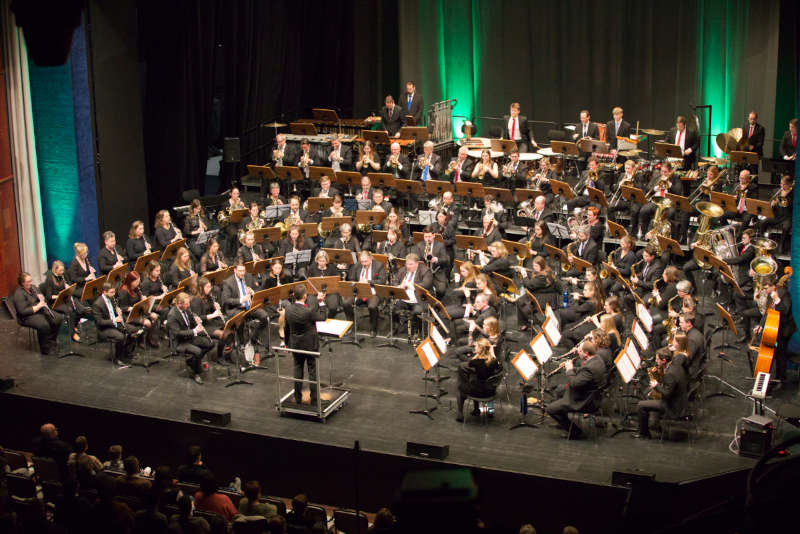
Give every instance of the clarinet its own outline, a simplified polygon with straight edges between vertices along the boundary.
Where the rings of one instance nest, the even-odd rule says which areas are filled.
[[[45,309],[50,317],[51,319],[55,320],[55,316],[54,315],[53,310],[51,310],[45,299],[43,309]],[[31,285],[31,290],[32,295],[38,299],[38,295],[40,295],[38,289],[35,285]]]
[[[122,312],[118,304],[118,300],[116,296],[112,298],[112,305],[118,317],[123,318]],[[123,323],[114,321],[114,326],[122,332],[125,333],[125,326]]]

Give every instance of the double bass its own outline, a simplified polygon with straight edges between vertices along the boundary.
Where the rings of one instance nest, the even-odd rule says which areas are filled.
[[[753,372],[753,377],[757,376],[759,372],[770,373],[777,344],[780,321],[780,312],[771,308],[772,304],[772,298],[770,295],[761,325],[761,337],[760,344],[757,348],[752,343],[755,338],[755,333],[750,345],[752,350],[757,350],[757,356]],[[777,285],[779,287],[783,287],[792,275],[792,267],[786,267],[782,276]]]

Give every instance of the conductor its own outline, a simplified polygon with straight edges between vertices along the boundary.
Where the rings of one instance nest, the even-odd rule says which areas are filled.
[[[295,302],[290,304],[286,307],[285,316],[289,348],[313,352],[319,352],[319,338],[316,328],[316,321],[324,321],[326,317],[324,294],[320,292],[317,296],[318,303],[312,302],[307,304],[307,288],[303,285],[297,285],[294,289]],[[315,381],[317,376],[315,356],[302,353],[293,353],[294,363],[294,378],[301,381],[304,377],[304,363],[308,368],[309,380]],[[296,381],[294,389],[294,396],[296,404],[302,404],[302,382]],[[315,405],[317,401],[318,390],[310,383],[310,404]]]

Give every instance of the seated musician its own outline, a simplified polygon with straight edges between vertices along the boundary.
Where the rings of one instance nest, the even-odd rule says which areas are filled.
[[[737,220],[741,222],[743,228],[748,228],[751,222],[756,220],[757,217],[747,212],[746,201],[747,198],[758,198],[758,185],[755,181],[751,179],[751,175],[749,170],[745,169],[739,173],[739,180],[734,193],[736,197],[737,212],[734,214],[728,214],[729,219]]]
[[[525,187],[531,189],[540,190],[544,195],[547,203],[551,202],[554,197],[550,183],[550,177],[551,175],[549,158],[540,158],[537,169],[534,164],[527,170]],[[535,169],[532,175],[530,171]]]
[[[673,171],[672,164],[668,161],[663,161],[661,165],[660,173],[654,173],[645,193],[647,198],[664,198],[667,192],[678,195],[682,195],[683,191],[683,187],[679,177]],[[639,223],[643,229],[649,229],[657,208],[656,202],[649,202],[641,207],[639,215]],[[669,220],[674,219],[675,209],[671,207],[665,210],[664,220]]]
[[[548,253],[544,247],[545,244],[553,245],[553,239],[549,232],[546,221],[541,221],[534,224],[532,234],[527,242],[530,250],[530,256],[525,261],[529,263],[537,256],[542,256],[547,257]],[[523,266],[531,268],[531,265],[524,263]]]
[[[608,255],[607,262],[615,267],[623,278],[630,279],[631,271],[631,266],[637,261],[636,254],[633,249],[635,243],[630,234],[623,236],[620,240],[620,246]],[[609,276],[602,282],[606,294],[619,294],[623,291],[623,287],[615,277]]]
[[[491,275],[491,273],[497,273],[508,278],[513,278],[514,273],[512,267],[512,259],[502,241],[498,240],[489,242],[488,249],[488,255],[481,252],[480,256],[482,265],[481,272]]]
[[[266,198],[265,202],[265,206],[275,206],[286,205],[287,203],[286,199],[280,194],[281,190],[280,182],[271,182],[269,186],[269,194]]]
[[[145,298],[141,286],[141,279],[139,274],[135,271],[129,271],[119,289],[118,296],[118,305],[127,318],[134,305]],[[156,348],[160,347],[159,338],[160,333],[159,316],[154,310],[149,313],[144,313],[136,320],[129,324],[145,330],[146,336],[139,336],[139,346],[144,347],[145,340],[151,347]]]
[[[274,166],[290,166],[295,164],[299,157],[297,146],[288,145],[285,134],[280,133],[277,134],[275,139],[276,143],[272,152],[272,162]]]
[[[474,165],[471,176],[474,181],[479,181],[484,183],[488,186],[493,185],[497,185],[497,181],[499,178],[499,172],[497,164],[491,157],[491,153],[489,149],[483,149],[481,152],[481,157],[479,162]]]
[[[450,181],[455,184],[465,180],[470,181],[472,176],[473,164],[472,160],[468,156],[469,149],[465,146],[461,146],[456,157],[451,159],[446,170],[444,172],[444,179]]]
[[[241,221],[241,228],[247,231],[251,231],[262,228],[266,226],[266,222],[260,215],[260,208],[257,202],[253,201],[248,204],[248,214],[243,217]]]
[[[483,338],[488,340],[492,349],[501,361],[507,357],[505,334],[501,329],[498,318],[494,316],[489,316],[484,321],[482,327],[477,327],[469,333],[469,341],[464,345],[455,346],[448,350],[448,355],[459,361],[468,361],[474,354],[475,342],[479,339]]]
[[[461,214],[461,209],[460,205],[456,204],[453,192],[445,191],[442,195],[442,204],[440,210],[451,216],[451,221],[455,228],[458,226]]]
[[[649,420],[652,413],[658,421],[662,415],[675,420],[686,416],[688,405],[688,380],[684,366],[685,356],[680,353],[674,356],[669,350],[659,349],[656,354],[656,364],[664,378],[660,383],[651,378],[650,387],[662,397],[657,400],[643,400],[638,403],[638,432],[634,437],[644,439],[651,438]]]
[[[547,207],[547,200],[546,196],[540,195],[534,199],[534,208],[530,218],[539,223],[555,222],[556,216],[557,214],[551,209]]]
[[[187,236],[187,244],[195,260],[198,260],[203,254],[206,245],[201,245],[197,243],[199,235],[208,230],[208,225],[202,205],[199,199],[195,198],[191,202],[189,210],[189,214],[185,217],[183,235]]]
[[[456,227],[452,221],[452,216],[444,211],[441,210],[436,212],[436,220],[430,225],[431,231],[435,234],[441,234],[446,252],[451,261],[455,258],[455,245],[456,241],[455,237],[456,231]]]
[[[362,202],[367,203],[371,200],[372,196],[372,188],[371,179],[367,176],[362,176],[361,181],[361,187],[354,192],[355,199],[359,202],[360,206]]]
[[[731,266],[731,271],[745,296],[739,296],[738,292],[733,291],[732,297],[734,302],[737,313],[741,313],[752,305],[752,294],[753,288],[752,279],[749,275],[750,264],[755,256],[755,248],[752,241],[755,237],[755,232],[751,227],[741,232],[741,243],[737,251],[738,254],[725,259],[724,261]]]
[[[374,188],[372,192],[372,196],[370,204],[368,209],[373,210],[380,209],[384,211],[384,213],[388,213],[392,206],[390,200],[385,196],[384,191],[380,188]]]
[[[321,212],[317,221],[321,223],[323,219],[330,217],[346,217],[351,215],[345,208],[344,209],[342,196],[338,194],[333,197],[331,207]],[[321,242],[327,247],[331,245],[336,238],[340,237],[340,231],[338,226],[334,226],[327,235],[320,235]]]
[[[153,296],[158,300],[165,295],[169,290],[162,280],[161,275],[161,264],[155,260],[151,260],[145,267],[143,276],[140,284],[144,297]]]
[[[685,117],[679,115],[676,119],[676,125],[665,135],[664,142],[677,145],[681,148],[684,160],[683,163],[683,169],[688,170],[692,169],[695,165],[699,146],[699,137],[696,130],[687,128],[687,123]]]
[[[493,199],[484,197],[484,201],[489,208],[484,207],[482,218],[482,227],[479,235],[485,239],[487,243],[489,243],[502,240],[502,235],[500,230],[502,219],[505,215],[504,212],[496,211],[496,207],[492,205]],[[487,195],[487,197],[491,197],[491,195]]]
[[[336,195],[340,194],[339,190],[331,186],[331,179],[328,175],[324,175],[320,177],[319,183],[319,187],[314,188],[312,192],[312,197],[332,198]]]
[[[657,251],[652,245],[648,245],[642,252],[642,260],[638,261],[638,266],[632,266],[630,280],[637,294],[645,300],[649,297],[653,287],[654,282],[661,279],[664,268],[661,262],[657,257]],[[634,298],[627,294],[623,300],[630,305],[633,305]]]
[[[435,239],[435,229],[430,225],[423,229],[423,240],[412,247],[411,252],[415,253],[426,264],[433,274],[434,282],[433,282],[437,295],[442,296],[446,293],[452,263],[443,243]]]
[[[779,231],[781,234],[778,245],[778,250],[787,253],[790,249],[792,222],[792,214],[794,202],[793,187],[793,180],[789,174],[782,176],[779,190],[773,196],[770,202],[773,212],[773,218],[769,219],[760,217],[756,224],[757,231],[761,234],[765,233],[771,229]]]
[[[355,163],[355,169],[364,176],[370,172],[380,172],[380,165],[379,156],[375,151],[373,143],[368,140],[364,142],[359,158]],[[362,179],[362,189],[364,183]],[[363,198],[368,199],[368,196]]]
[[[383,130],[387,131],[389,137],[399,138],[401,127],[405,126],[405,116],[400,106],[395,105],[394,99],[392,95],[387,95],[385,98],[385,105],[380,109],[381,125]]]
[[[479,272],[474,278],[474,282],[464,284],[460,290],[462,298],[450,298],[454,303],[446,307],[448,313],[451,317],[451,332],[459,331],[464,332],[468,331],[469,321],[479,316],[479,312],[485,311],[477,302],[477,295],[484,295],[486,299],[485,313],[478,319],[478,324],[482,325],[484,318],[496,314],[496,308],[499,302],[496,291],[487,275]]]
[[[653,304],[650,311],[654,313],[658,310],[662,316],[667,315],[667,308],[670,300],[678,295],[677,291],[677,287],[681,274],[679,269],[674,266],[667,266],[662,273],[661,282],[654,285],[651,295],[653,300]]]
[[[592,283],[585,283],[580,298],[572,299],[567,307],[558,309],[558,313],[562,332],[562,345],[572,346],[595,327],[592,319],[602,312],[604,304],[603,300],[597,289],[597,285]]]
[[[254,262],[262,259],[266,259],[267,255],[263,250],[260,244],[255,243],[255,234],[251,231],[247,231],[242,237],[241,241],[242,245],[238,250],[236,254],[236,260],[244,263],[249,262]]]
[[[441,168],[442,163],[439,155],[433,152],[434,145],[432,141],[428,140],[423,145],[423,152],[414,163],[414,169],[412,169],[413,178],[423,181],[427,181],[428,179],[439,180],[442,171]]]
[[[571,254],[569,254],[567,260],[570,264],[574,264],[574,260],[573,256],[581,259],[593,265],[599,262],[599,245],[591,239],[591,235],[588,226],[582,225],[577,228],[576,233],[577,240],[571,248]],[[571,277],[575,277],[579,275],[578,269],[573,266],[567,271],[566,276]]]
[[[600,218],[600,208],[593,206],[591,206],[586,209],[587,219],[587,224],[590,234],[590,239],[600,246],[603,244],[605,235],[605,225]]]
[[[59,329],[64,320],[60,312],[50,310],[46,297],[34,287],[31,275],[26,272],[21,272],[17,278],[18,286],[11,299],[16,310],[17,320],[20,324],[36,330],[41,354],[46,355],[50,353],[56,342]]]
[[[225,316],[229,318],[244,310],[250,309],[256,283],[252,275],[247,273],[244,261],[237,260],[234,267],[234,275],[227,278],[223,284],[221,303]],[[259,324],[251,340],[255,344],[265,346],[263,342],[263,335],[269,324],[269,318],[267,312],[262,308],[251,312],[250,317],[257,319]]]
[[[192,293],[190,304],[191,311],[198,317],[199,317],[209,336],[217,341],[216,361],[223,364],[223,355],[225,343],[223,340],[225,322],[225,318],[222,313],[222,309],[221,304],[217,303],[213,295],[213,284],[206,277],[201,277],[198,281],[195,289]],[[254,362],[256,366],[260,362]]]
[[[356,237],[352,235],[352,225],[345,223],[339,226],[340,237],[334,240],[330,248],[343,249],[349,250],[356,253],[361,251],[361,246],[359,241]],[[342,269],[346,267],[336,266],[340,269]]]
[[[617,337],[613,337],[602,328],[594,328],[588,335],[588,340],[595,344],[596,348],[596,354],[603,362],[607,373],[610,372],[614,365],[614,359],[619,349],[618,331]]]
[[[476,278],[479,272],[476,266],[470,262],[466,261],[460,263],[457,272],[453,273],[454,282],[457,286],[449,288],[442,301],[449,305],[457,305],[461,307],[457,308],[461,311],[471,297],[470,291],[476,289]]]
[[[327,159],[334,171],[349,171],[352,167],[352,157],[353,159],[352,149],[348,146],[342,144],[340,139],[334,137],[331,141],[331,150],[327,157]]]
[[[594,412],[600,404],[599,392],[606,383],[606,372],[605,365],[602,359],[596,355],[596,347],[593,342],[585,341],[579,345],[578,354],[582,362],[580,367],[576,367],[571,359],[565,362],[566,375],[568,380],[566,386],[557,390],[561,394],[560,398],[548,405],[546,411],[558,424],[565,432],[570,432],[569,412]],[[582,437],[583,433],[578,425],[573,425],[571,433],[566,436],[570,439],[578,439]]]
[[[415,288],[415,284],[420,286],[429,291],[433,289],[433,275],[427,267],[420,262],[420,257],[413,253],[409,253],[406,257],[405,266],[398,270],[395,280],[395,285],[403,288],[412,293]],[[401,300],[395,303],[395,313],[399,310],[410,310],[410,323],[408,326],[409,332],[413,335],[418,334],[421,330],[421,326],[420,315],[424,312],[423,304],[415,295],[414,299]],[[393,335],[404,330],[407,324],[401,324],[395,316],[394,322],[395,328]]]
[[[351,266],[347,278],[348,281],[363,283],[386,284],[387,281],[385,269],[383,263],[372,258],[372,254],[368,250],[364,250],[359,253],[359,262]],[[354,299],[352,295],[343,297],[343,306],[345,314],[348,320],[352,321],[354,317],[354,305],[367,305],[370,317],[370,336],[375,338],[377,334],[379,298],[375,295],[367,298],[362,297],[358,297]]]
[[[193,268],[189,252],[186,247],[180,247],[176,252],[173,262],[171,265],[167,274],[167,282],[170,288],[175,289],[180,283],[182,281],[190,277],[197,276]]]
[[[83,317],[89,317],[91,314],[91,309],[80,300],[80,293],[73,292],[73,296],[66,299],[55,308],[54,305],[60,292],[66,288],[68,284],[65,278],[65,268],[63,263],[59,260],[55,260],[52,264],[50,271],[46,275],[42,290],[45,300],[52,309],[66,317],[69,324],[71,334],[74,341],[80,341],[77,329],[79,319]]]
[[[123,251],[117,246],[114,232],[110,231],[105,231],[102,235],[104,246],[98,253],[98,266],[101,274],[106,275],[114,269],[121,266],[125,260]]]
[[[495,182],[495,187],[512,188],[517,188],[526,187],[527,181],[528,166],[524,163],[520,162],[519,150],[512,150],[509,155],[509,161],[501,167],[501,175]],[[491,187],[492,180],[484,183]]]
[[[599,187],[598,181],[599,179],[599,166],[597,158],[593,156],[588,158],[587,163],[587,167],[581,174],[580,180],[574,186],[575,197],[567,201],[566,204],[569,211],[574,211],[575,208],[581,208],[590,204],[588,187]]]
[[[73,246],[75,254],[68,267],[66,277],[70,283],[76,283],[77,285],[75,292],[77,296],[81,296],[86,282],[96,279],[96,271],[89,261],[88,254],[88,246],[84,243],[80,242],[76,242]]]
[[[490,343],[486,338],[479,338],[474,343],[474,356],[467,362],[462,363],[459,371],[457,401],[457,421],[464,422],[463,405],[468,395],[486,397],[494,395],[496,387],[489,384],[488,379],[502,370],[502,365],[496,358]],[[476,402],[473,409],[473,415],[478,415],[478,409]]]
[[[544,256],[535,256],[528,259],[530,267],[526,265],[521,282],[523,286],[533,294],[543,309],[548,302],[553,309],[557,308],[559,297],[561,293],[561,284],[556,278]],[[526,331],[538,312],[534,304],[526,292],[523,296],[516,300],[519,327],[520,331]]]
[[[402,258],[406,256],[406,248],[403,242],[398,237],[398,232],[394,226],[390,226],[387,231],[387,240],[377,243],[375,247],[375,252],[381,254],[387,255],[390,259],[395,258]]]
[[[296,225],[291,225],[287,232],[286,238],[281,241],[279,245],[278,256],[283,256],[286,263],[286,255],[291,252],[311,251],[315,248],[315,244],[311,238],[305,237],[301,227]],[[288,269],[291,273],[292,279],[294,281],[305,279],[308,266],[310,262],[309,260],[289,265]]]
[[[302,224],[308,217],[307,212],[301,208],[300,197],[296,195],[292,195],[289,200],[289,212],[284,219],[284,223],[288,226],[294,224]]]
[[[692,294],[692,283],[688,280],[681,280],[674,283],[675,290],[674,294],[667,300],[662,292],[661,300],[661,305],[657,314],[652,308],[654,321],[652,334],[652,338],[656,344],[660,343],[664,335],[668,334],[665,323],[671,320],[677,325],[680,314],[690,312],[694,314],[696,310],[696,303]],[[697,314],[695,317],[695,327],[702,332],[702,326],[704,322],[702,315]],[[665,273],[675,267],[669,267],[665,271]]]
[[[383,166],[383,172],[389,173],[395,178],[404,179],[408,179],[409,173],[411,169],[411,164],[409,159],[406,155],[401,153],[401,148],[398,142],[393,142],[390,146],[390,153],[388,154]]]
[[[139,220],[135,220],[131,225],[125,247],[126,255],[129,261],[134,262],[141,256],[151,252],[152,248],[148,238],[145,235],[144,223]]]
[[[781,141],[780,152],[783,159],[787,161],[792,161],[796,160],[797,150],[798,128],[798,118],[794,118],[789,121],[789,129],[784,134]]]
[[[227,262],[220,250],[219,242],[216,238],[212,238],[208,243],[206,251],[201,257],[199,265],[199,271],[202,276],[203,274],[221,269],[227,268]]]
[[[163,251],[171,243],[183,239],[182,233],[172,222],[170,214],[168,210],[159,210],[156,214],[154,224],[154,238],[158,249]]]
[[[114,346],[114,362],[118,365],[128,363],[135,347],[136,341],[134,335],[139,330],[136,326],[125,323],[122,311],[116,302],[115,295],[116,291],[113,285],[106,282],[102,288],[102,294],[92,303],[92,311],[98,334],[99,341],[111,341]]]
[[[622,186],[636,187],[641,189],[646,188],[645,177],[645,173],[636,171],[636,162],[631,159],[625,161],[624,167],[624,171],[620,178],[617,186],[615,190],[615,196],[619,199],[609,204],[608,211],[610,216],[617,222],[620,220],[614,214],[621,213],[627,213],[630,217],[630,222],[626,225],[628,229],[628,233],[632,235],[639,235],[643,234],[640,224],[639,216],[642,206],[637,202],[625,200],[618,189]]]
[[[188,293],[182,292],[175,297],[174,304],[168,313],[167,326],[170,335],[174,341],[176,352],[186,355],[186,364],[193,380],[199,384],[204,383],[201,374],[203,369],[202,362],[204,355],[214,347],[214,343],[206,331],[199,316],[195,315],[190,308],[191,297]]]
[[[680,314],[678,324],[680,331],[686,335],[688,344],[687,348],[688,368],[688,373],[690,381],[697,379],[704,369],[707,356],[703,334],[694,325],[694,314]]]
[[[792,313],[792,305],[790,292],[787,288],[773,281],[764,284],[761,290],[767,295],[766,305],[768,309],[773,309],[779,312],[780,318],[778,330],[777,343],[774,354],[774,371],[776,383],[770,387],[770,391],[777,391],[786,380],[786,374],[788,355],[788,343],[797,328]],[[754,330],[756,341],[760,339],[762,326],[758,325]],[[759,299],[759,293],[754,293],[754,299]]]
[[[456,336],[454,341],[456,345],[462,344],[467,340],[466,333],[471,337],[483,332],[484,324],[489,318],[498,316],[496,305],[492,306],[492,302],[497,302],[496,296],[488,283],[488,278],[486,281],[486,287],[489,291],[485,289],[481,291],[481,284],[480,279],[482,275],[478,275],[476,283],[479,292],[475,297],[473,303],[468,303],[462,317],[453,317],[451,335]]]
[[[328,255],[324,250],[320,250],[316,255],[312,264],[307,268],[308,278],[339,276],[338,271],[334,265],[330,263]],[[328,316],[328,318],[332,318],[336,316],[342,308],[342,300],[340,294],[326,292],[325,299]],[[318,289],[323,290],[320,286]]]

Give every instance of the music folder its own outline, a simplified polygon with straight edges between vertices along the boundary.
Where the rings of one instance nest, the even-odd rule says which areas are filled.
[[[456,248],[475,250],[487,250],[488,246],[484,237],[459,234],[455,236],[456,240]]]
[[[769,219],[774,217],[774,213],[770,202],[756,199],[745,198],[746,210],[749,214],[757,216],[763,216]]]
[[[102,291],[102,287],[108,278],[104,275],[92,280],[86,281],[81,296],[81,301],[89,301],[99,296]]]
[[[681,147],[675,144],[662,142],[655,142],[654,147],[655,157],[662,159],[669,157],[679,158],[683,157],[683,153]]]
[[[56,299],[52,304],[48,303],[49,307],[54,310],[60,306],[70,298],[72,297],[74,292],[77,285],[75,282],[60,291]]]
[[[423,194],[422,182],[414,180],[395,179],[394,183],[395,185],[395,189],[398,193],[419,194],[417,195]]]
[[[482,183],[460,181],[456,185],[456,195],[464,197],[479,198],[483,198],[485,195],[484,187]]]
[[[181,239],[168,244],[165,248],[161,256],[161,261],[164,262],[168,261],[174,257],[178,249],[186,246],[186,239]],[[233,214],[236,211],[243,211],[241,210],[235,210],[231,215],[230,219],[233,223]]]
[[[453,184],[447,181],[429,179],[425,184],[425,190],[428,194],[437,196],[441,195],[445,192],[453,192],[454,188]]]
[[[681,211],[692,213],[694,210],[693,206],[688,202],[688,197],[674,194],[667,192],[666,191],[665,195],[667,199],[671,200],[674,206]]]
[[[677,256],[685,256],[684,252],[679,243],[675,240],[664,236],[659,234],[657,237],[659,245],[662,250],[668,250],[671,254],[675,254]]]
[[[727,194],[714,191],[710,191],[710,201],[722,207],[724,211],[732,213],[738,212],[736,201],[736,196]]]
[[[575,194],[567,182],[562,181],[554,179],[551,179],[550,182],[552,191],[555,195],[559,195],[563,197],[568,200],[575,198]]]
[[[621,190],[621,196],[626,200],[638,203],[643,205],[643,204],[647,203],[646,197],[644,193],[641,189],[634,187],[622,185],[620,186]]]
[[[152,260],[158,261],[158,260],[161,255],[161,251],[156,251],[146,254],[144,254],[137,259],[134,267],[134,271],[138,272],[139,274],[143,273],[148,263]]]
[[[606,220],[609,228],[609,232],[613,238],[619,238],[623,237],[628,234],[627,230],[621,225],[611,220]]]
[[[305,177],[299,168],[295,166],[277,166],[273,168],[277,178],[284,180],[293,181],[299,181],[304,179]]]
[[[604,207],[608,207],[608,204],[605,195],[602,190],[589,186],[587,186],[587,190],[589,194],[590,201],[597,203]]]

